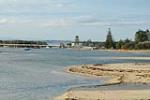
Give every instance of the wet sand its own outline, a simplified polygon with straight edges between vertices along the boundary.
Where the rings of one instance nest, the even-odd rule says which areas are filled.
[[[102,51],[115,52],[123,52],[136,53],[150,53],[150,50],[126,50],[122,49],[118,50],[113,49],[115,50],[109,50],[105,49],[103,50],[99,50],[97,51]]]
[[[102,86],[91,86],[91,88],[85,86],[85,89],[82,88],[84,87],[81,87],[77,89],[72,89],[67,92],[61,96],[60,96],[55,99],[60,100],[150,100],[150,63],[124,63],[122,64],[111,64],[101,65],[103,64],[86,65],[72,66],[66,70],[68,72],[73,74],[88,75],[96,77],[110,77],[112,78],[108,81]],[[135,85],[134,84],[141,84],[141,86]],[[145,88],[141,88],[143,87],[144,84],[145,86]],[[132,84],[133,85],[130,85],[128,84]],[[116,87],[116,88],[113,87],[117,86]],[[119,84],[124,84],[122,85]]]

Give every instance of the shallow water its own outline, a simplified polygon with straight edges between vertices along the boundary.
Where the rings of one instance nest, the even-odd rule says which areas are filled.
[[[150,87],[150,84],[138,83],[120,83],[122,84],[118,84],[106,85],[107,84],[99,85],[89,85],[77,87],[72,88],[71,90],[87,90],[85,91],[91,90],[89,91],[93,90],[95,91],[96,90],[103,90],[101,91],[106,90],[147,90],[148,89],[149,91]]]
[[[0,48],[0,58],[1,56],[0,63],[0,100],[52,100],[53,97],[59,95],[65,91],[70,88],[75,87],[86,85],[88,85],[103,84],[104,80],[102,79],[92,78],[88,77],[84,77],[77,75],[73,75],[66,73],[63,71],[67,66],[81,64],[95,64],[100,63],[98,64],[116,63],[137,62],[149,62],[150,60],[135,60],[137,59],[132,60],[126,59],[127,60],[122,59],[118,60],[114,59],[105,59],[105,57],[150,57],[150,54],[138,53],[119,53],[115,52],[93,51],[77,51],[73,50],[57,49],[33,49],[29,51],[25,51],[24,49],[2,48]]]

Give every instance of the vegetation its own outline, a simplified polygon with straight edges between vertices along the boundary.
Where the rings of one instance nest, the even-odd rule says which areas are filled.
[[[139,30],[140,31],[136,32],[135,37],[135,42],[137,43],[141,42],[148,41],[148,38],[147,31]]]
[[[117,42],[116,43],[116,49],[130,49],[130,50],[135,48],[135,42],[128,39],[124,40],[125,41],[121,40]]]
[[[126,50],[141,49],[150,49],[150,31],[148,30],[145,31],[141,30],[137,31],[135,34],[135,39],[134,41],[127,38],[128,39],[122,40],[121,40],[114,42],[113,37],[111,31],[110,27],[108,33],[106,37],[106,41],[104,42],[97,42],[99,41],[94,42],[90,39],[86,41],[81,42],[79,40],[79,36],[76,36],[75,39],[75,43],[79,45],[80,42],[82,45],[83,46],[89,47],[93,47],[95,49],[122,49]],[[70,46],[68,47],[71,47],[71,43],[67,44]]]
[[[150,49],[150,41],[146,41],[144,42],[139,42],[139,43],[135,45],[135,49]]]
[[[105,47],[108,49],[114,48],[114,42],[112,36],[110,28],[108,32],[108,33],[105,44]]]
[[[116,49],[122,49],[123,44],[124,46],[124,42],[125,41],[121,40],[117,42],[116,45]]]
[[[149,30],[143,31],[144,30],[140,30],[136,32],[135,35],[135,41],[130,40],[128,39],[124,40],[120,40],[117,42],[113,42],[111,32],[109,32],[106,38],[105,48],[109,49],[113,47],[115,49],[130,49],[128,50],[137,49],[150,49],[150,43],[149,39],[148,34],[150,35],[150,34]]]
[[[90,39],[86,41],[80,42],[79,40],[79,36],[76,36],[75,39],[75,44],[78,45],[80,44],[78,43],[82,43],[82,46],[93,47],[96,49],[123,49],[127,50],[130,49],[128,50],[137,49],[150,49],[150,31],[148,30],[145,31],[141,30],[137,31],[135,34],[135,40],[133,41],[127,38],[128,39],[122,40],[121,40],[114,42],[113,37],[111,31],[110,27],[107,35],[106,40],[105,42],[100,42],[96,41],[94,42]],[[47,45],[47,42],[45,41],[35,41],[19,40],[0,40],[0,44],[24,44],[39,45]],[[64,48],[66,47],[63,43],[59,45],[61,46],[60,47]],[[71,48],[71,43],[66,44],[69,45]]]
[[[101,48],[101,49],[105,47],[105,42],[100,42],[96,41],[94,42],[90,40],[86,40],[88,41],[84,41],[82,45],[84,46],[91,47],[96,47],[97,49]]]

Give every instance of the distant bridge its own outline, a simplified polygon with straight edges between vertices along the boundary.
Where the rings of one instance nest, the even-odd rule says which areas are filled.
[[[19,48],[59,48],[61,46],[59,45],[45,45],[31,44],[0,44],[0,47],[6,47]]]

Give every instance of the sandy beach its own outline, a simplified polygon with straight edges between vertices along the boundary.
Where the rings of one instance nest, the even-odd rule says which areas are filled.
[[[87,76],[102,77],[110,77],[112,78],[105,83],[107,89],[88,90],[72,90],[68,91],[61,96],[55,98],[58,100],[150,100],[150,88],[148,89],[136,89],[136,86],[135,89],[130,89],[109,90],[109,85],[118,84],[126,84],[131,83],[136,84],[140,83],[141,84],[150,84],[150,63],[124,63],[120,64],[98,64],[84,65],[72,66],[65,70],[67,72],[74,74],[78,74]]]
[[[125,52],[130,53],[150,53],[150,50],[131,50],[119,49],[117,50],[113,49],[115,50],[111,50],[103,49],[105,50],[101,49],[103,50],[99,50],[97,51],[102,51],[115,52],[122,52],[127,53]]]
[[[58,96],[57,100],[149,100],[150,98],[150,90],[126,90],[110,91],[102,91],[98,90],[100,91],[70,91],[66,93],[61,97],[59,98]],[[61,98],[63,97],[64,99]]]

